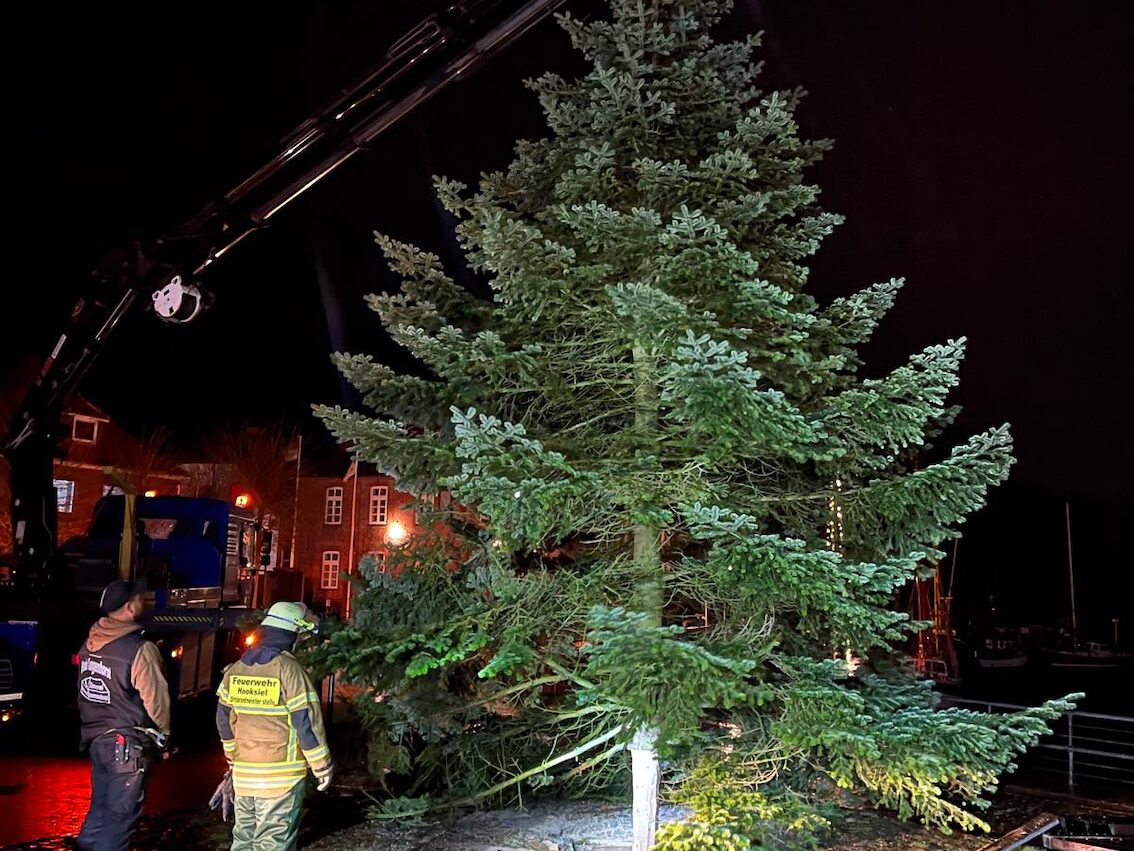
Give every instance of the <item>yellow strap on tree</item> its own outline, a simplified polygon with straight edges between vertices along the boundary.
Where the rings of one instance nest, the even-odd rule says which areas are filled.
[[[133,577],[134,554],[135,544],[136,504],[136,495],[127,493],[124,498],[124,511],[123,526],[118,557],[118,579],[130,581]]]

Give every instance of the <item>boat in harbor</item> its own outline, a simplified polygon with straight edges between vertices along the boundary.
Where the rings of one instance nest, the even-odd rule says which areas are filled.
[[[1070,504],[1066,502],[1065,507],[1068,577],[1069,582],[1071,627],[1069,634],[1061,632],[1057,645],[1043,649],[1046,662],[1054,669],[1090,669],[1101,670],[1122,668],[1134,662],[1134,653],[1120,649],[1119,638],[1119,622],[1116,618],[1112,622],[1113,629],[1112,646],[1108,647],[1099,642],[1081,640],[1076,595]]]

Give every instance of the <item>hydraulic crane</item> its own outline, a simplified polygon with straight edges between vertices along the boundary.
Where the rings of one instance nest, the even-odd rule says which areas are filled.
[[[452,83],[481,66],[563,4],[566,0],[456,0],[447,9],[424,19],[390,46],[378,65],[315,112],[284,139],[282,151],[259,170],[163,237],[113,253],[100,267],[90,292],[76,302],[67,326],[52,347],[35,382],[15,414],[1,449],[10,464],[14,546],[13,585],[27,589],[40,588],[52,579],[56,541],[56,494],[53,484],[53,462],[60,452],[62,408],[126,314],[147,307],[162,321],[188,323],[208,307],[212,297],[199,282],[202,275],[240,242],[268,225],[275,216],[366,147],[389,127]]]

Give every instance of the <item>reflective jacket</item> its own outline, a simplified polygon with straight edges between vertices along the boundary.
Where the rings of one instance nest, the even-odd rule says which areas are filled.
[[[217,726],[226,756],[232,764],[234,789],[238,796],[277,797],[284,795],[305,778],[308,765],[316,776],[324,775],[332,767],[318,696],[305,670],[290,652],[284,651],[260,665],[238,661],[226,669],[218,693]]]

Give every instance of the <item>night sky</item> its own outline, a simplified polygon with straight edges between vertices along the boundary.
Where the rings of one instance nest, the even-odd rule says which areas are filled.
[[[911,3],[906,0],[742,0],[723,31],[765,30],[766,86],[805,86],[811,93],[799,115],[805,135],[835,138],[836,148],[812,176],[824,189],[824,205],[848,217],[812,263],[813,292],[823,301],[897,275],[909,279],[898,304],[866,353],[869,374],[880,374],[931,342],[966,334],[971,344],[956,400],[965,407],[956,437],[1006,421],[1013,423],[1018,461],[1012,481],[967,528],[957,585],[976,610],[991,593],[1007,620],[1056,620],[1066,607],[1063,500],[1073,501],[1076,564],[1088,619],[1103,625],[1119,615],[1134,629],[1129,535],[1134,451],[1128,417],[1132,297],[1130,137],[1134,8],[1121,2],[995,2]],[[4,77],[7,296],[0,320],[0,357],[7,372],[47,350],[97,259],[106,251],[171,227],[273,156],[283,135],[379,57],[385,47],[439,2],[326,3],[283,18],[278,4],[202,1],[190,5],[90,4],[69,9],[42,3],[5,28]],[[558,28],[547,22],[478,75],[446,91],[313,192],[207,276],[218,304],[201,322],[173,329],[144,314],[126,323],[88,379],[83,392],[130,428],[165,425],[187,446],[219,422],[291,419],[318,433],[306,410],[311,402],[353,401],[327,362],[333,348],[371,352],[398,361],[361,296],[394,285],[369,236],[375,228],[454,257],[450,233],[430,195],[431,172],[475,182],[477,173],[506,165],[514,139],[541,134],[540,115],[520,80],[550,69],[569,74],[580,67]],[[587,14],[597,2],[573,0],[567,8]]]

